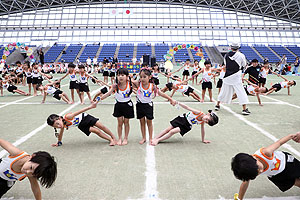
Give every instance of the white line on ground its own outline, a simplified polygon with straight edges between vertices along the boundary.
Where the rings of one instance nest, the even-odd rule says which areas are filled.
[[[273,98],[272,98],[268,96],[261,95],[261,96],[274,101],[279,102],[283,104],[290,105],[288,106],[294,107],[300,109],[300,106],[295,105],[287,102],[283,101]]]
[[[300,200],[300,196],[283,197],[269,197],[265,196],[261,198],[247,198],[244,200]],[[216,200],[227,200],[223,197],[222,197],[219,195],[220,198]]]
[[[43,123],[42,125],[37,128],[26,135],[22,137],[12,144],[15,146],[18,146],[23,143],[29,139],[37,133],[42,130],[47,126],[47,123]],[[60,116],[64,114],[78,105],[79,105],[80,102],[78,102],[70,106],[66,109],[64,110],[60,113],[57,115],[61,115]],[[6,150],[2,150],[0,153],[0,158],[2,158],[5,154],[6,156],[7,152]],[[90,94],[93,95],[99,90],[95,90]],[[86,97],[83,99],[87,99],[87,95]]]

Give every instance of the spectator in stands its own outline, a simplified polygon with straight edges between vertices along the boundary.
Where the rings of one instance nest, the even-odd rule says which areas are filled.
[[[94,67],[98,64],[97,61],[97,57],[95,56],[94,55],[93,62]]]
[[[287,63],[287,59],[285,54],[284,54],[281,59],[280,63],[281,67],[280,65],[280,70],[279,74],[281,74],[284,68]]]
[[[39,55],[41,64],[44,65],[44,54],[42,50],[42,47],[39,51]]]
[[[257,59],[253,59],[251,62],[251,66],[247,68],[242,76],[242,79],[244,79],[244,76],[247,74],[249,74],[249,76],[248,80],[253,83],[253,84],[258,85],[259,81],[259,75],[261,68],[258,63],[258,60]]]
[[[292,75],[293,74],[297,74],[298,73],[299,63],[300,65],[299,58],[300,57],[296,57],[294,64],[294,67]]]
[[[86,65],[89,67],[91,67],[91,65],[92,61],[90,57],[88,57],[86,61]]]
[[[114,54],[114,58],[113,59],[112,64],[114,64],[118,63],[118,59],[116,54]]]

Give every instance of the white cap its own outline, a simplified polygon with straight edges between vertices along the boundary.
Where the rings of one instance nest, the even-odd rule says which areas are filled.
[[[233,49],[239,49],[240,48],[240,44],[236,42],[231,42],[233,43],[229,46]]]

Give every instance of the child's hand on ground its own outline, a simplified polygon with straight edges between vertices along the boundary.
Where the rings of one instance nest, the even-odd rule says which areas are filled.
[[[293,139],[295,142],[300,143],[300,132],[298,132],[294,135]]]
[[[59,146],[58,143],[54,143],[56,144],[53,144],[50,146],[54,147],[58,147]]]

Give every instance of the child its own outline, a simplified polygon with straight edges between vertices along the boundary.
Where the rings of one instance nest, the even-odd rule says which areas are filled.
[[[199,96],[194,90],[191,86],[187,85],[186,84],[188,80],[180,82],[181,81],[176,81],[173,83],[169,83],[165,86],[170,90],[174,89],[173,90],[172,94],[170,95],[171,99],[176,91],[182,93],[182,94],[187,96],[191,96],[196,100],[200,102],[201,100]]]
[[[78,73],[75,69],[75,65],[73,63],[69,63],[68,67],[68,71],[64,76],[59,79],[60,81],[64,79],[65,77],[69,75],[70,82],[69,87],[69,88],[71,91],[72,105],[75,101],[74,96],[74,91],[75,89],[77,93],[80,98],[79,86],[78,79],[77,81],[76,73]],[[83,103],[82,101],[81,103]],[[80,99],[81,101],[81,98]]]
[[[90,75],[86,73],[85,68],[83,65],[79,65],[79,87],[80,97],[79,95],[81,103],[82,104],[84,104],[84,92],[86,92],[91,103],[93,103],[90,93],[89,87],[88,84],[88,79],[91,78],[93,79],[94,78]]]
[[[103,68],[102,66],[104,81],[106,83],[108,83],[109,69],[109,64],[105,63],[103,63]]]
[[[145,68],[140,71],[140,81],[137,81],[133,82],[137,89],[137,101],[136,108],[137,112],[137,117],[140,121],[140,125],[142,134],[142,140],[138,143],[142,144],[146,142],[146,121],[147,123],[149,135],[149,144],[151,144],[152,140],[153,129],[152,120],[154,119],[153,112],[153,105],[152,98],[155,98],[156,95],[159,95],[169,100],[171,104],[175,104],[175,102],[167,95],[161,92],[154,83],[150,83],[151,79],[151,71]]]
[[[196,60],[195,59],[194,64],[192,75],[192,85],[194,85],[194,81],[196,81],[196,85],[198,82],[198,75],[194,76],[194,75],[198,73],[201,68],[200,69],[199,62]]]
[[[129,120],[134,117],[134,111],[133,104],[131,100],[132,86],[131,79],[127,68],[119,68],[117,71],[117,76],[116,83],[112,86],[108,92],[101,97],[101,101],[102,100],[109,96],[114,92],[115,92],[115,96],[116,102],[114,106],[114,109],[113,116],[117,118],[118,124],[118,136],[119,138],[117,144],[120,145],[127,145],[128,143],[128,138],[130,126],[129,124]],[[124,124],[125,133],[125,137],[122,143],[122,130]]]
[[[62,139],[65,128],[68,130],[69,127],[76,126],[84,133],[88,136],[89,136],[91,132],[106,140],[110,141],[109,145],[114,147],[115,143],[115,137],[110,130],[101,123],[98,118],[96,118],[88,114],[84,113],[84,112],[93,108],[96,108],[97,104],[98,103],[94,102],[91,105],[76,112],[66,114],[64,117],[53,114],[50,115],[47,120],[47,124],[55,128],[55,134],[58,138],[58,142],[56,144],[52,144],[53,147],[57,147],[62,145]],[[56,131],[57,128],[61,129],[60,130],[59,135]],[[102,133],[103,130],[106,134]]]
[[[223,83],[223,79],[225,75],[226,70],[226,66],[223,64],[219,70],[220,75],[219,79],[217,83],[217,87],[215,88],[218,88],[218,95],[220,93]]]
[[[20,61],[17,61],[16,63],[17,67],[15,71],[15,73],[17,76],[17,84],[21,83],[21,81],[24,86],[25,84],[25,82],[23,78],[23,69],[22,65]]]
[[[190,74],[189,71],[190,65],[191,67],[190,60],[191,59],[187,59],[185,63],[185,64],[179,69],[184,68],[183,75],[182,73],[183,77],[182,80],[183,82],[186,78],[187,80]]]
[[[264,87],[266,83],[266,79],[269,73],[271,72],[273,74],[277,75],[277,73],[273,72],[269,67],[269,63],[267,59],[266,62],[265,60],[262,68],[261,68],[259,76],[259,87]]]
[[[19,89],[14,85],[12,85],[8,82],[14,79],[16,79],[16,77],[10,78],[8,74],[4,74],[6,75],[3,75],[4,81],[1,77],[0,80],[0,84],[1,96],[3,96],[3,87],[5,90],[6,88],[8,92],[22,94],[20,95],[28,96],[29,94]]]
[[[159,67],[157,63],[156,62],[153,66],[152,75],[152,81],[156,86],[159,85],[160,81],[159,83],[159,73],[160,75]]]
[[[276,75],[284,79],[284,81],[279,83],[277,83],[273,85],[272,86],[267,93],[263,94],[266,95],[268,95],[275,91],[276,92],[280,91],[282,87],[283,88],[287,88],[288,90],[288,95],[292,95],[290,93],[290,87],[292,86],[296,86],[296,81],[292,80],[293,81],[290,81],[281,75],[279,74]]]
[[[31,189],[35,197],[35,199],[40,200],[42,199],[41,191],[38,182],[46,188],[50,188],[56,180],[57,172],[57,165],[55,161],[53,156],[48,153],[43,151],[39,151],[34,153],[30,155],[25,152],[20,150],[10,143],[0,138],[0,146],[10,154],[7,157],[0,159],[0,198],[12,188],[16,181],[21,181],[28,177],[31,187]]]
[[[46,78],[50,83],[49,83],[44,86],[40,85],[38,89],[43,92],[43,99],[41,103],[45,103],[45,101],[47,94],[53,95],[53,99],[54,98],[58,100],[64,99],[63,100],[68,104],[72,104],[68,97],[64,92],[54,86],[60,82],[58,81],[53,82]]]
[[[37,66],[34,62],[32,65],[32,83],[34,91],[34,92],[33,96],[37,96],[37,87],[38,89],[37,85],[39,84],[42,84],[42,81],[41,72],[38,68],[38,64]]]
[[[115,84],[114,83],[116,72],[117,68],[116,70],[116,65],[114,64],[112,64],[110,69],[110,73],[109,76],[111,79],[111,85]]]
[[[194,124],[201,124],[201,134],[202,142],[206,144],[211,142],[207,140],[205,140],[205,135],[204,124],[206,123],[210,125],[211,126],[213,126],[218,123],[218,117],[215,113],[210,110],[209,109],[208,114],[204,114],[204,113],[198,110],[189,107],[182,103],[178,102],[179,105],[183,108],[191,112],[189,112],[177,117],[171,121],[170,122],[171,126],[170,126],[164,130],[157,136],[152,140],[152,145],[156,145],[160,142],[169,138],[174,135],[174,134],[179,133],[183,136],[188,132],[189,132]]]
[[[240,187],[238,198],[243,199],[250,182],[250,180],[254,180],[258,175],[262,174],[267,175],[269,180],[273,182],[283,193],[288,190],[294,186],[300,187],[300,162],[292,155],[286,152],[281,151],[277,151],[278,148],[287,142],[292,139],[296,142],[300,143],[300,132],[288,135],[282,138],[268,147],[257,150],[254,155],[250,155],[245,153],[240,153],[235,156],[232,160],[231,164],[231,168],[236,178],[243,181]]]
[[[24,64],[24,73],[26,77],[26,81],[28,85],[29,91],[29,95],[31,95],[32,78],[32,71],[30,67],[30,64],[26,62]]]

